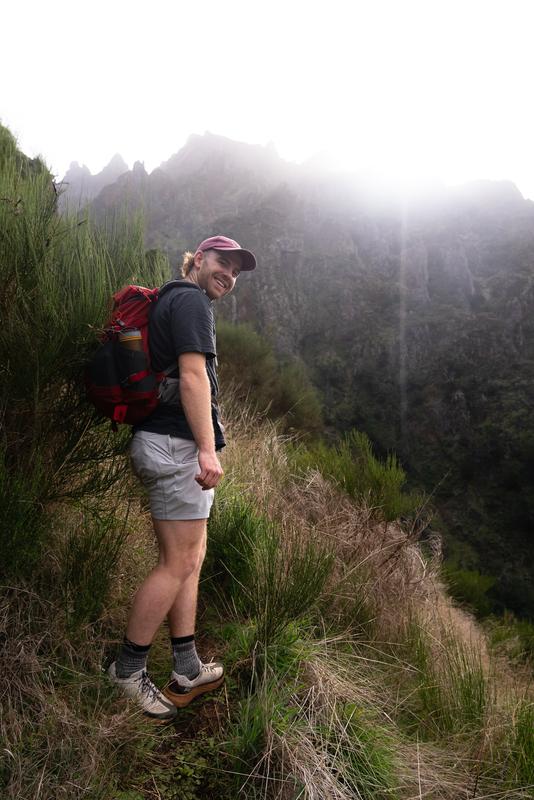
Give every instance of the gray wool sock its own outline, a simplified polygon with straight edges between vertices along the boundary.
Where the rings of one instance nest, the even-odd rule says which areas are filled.
[[[151,645],[138,645],[125,637],[118,654],[116,661],[116,674],[118,678],[122,679],[130,677],[133,673],[146,668],[146,664],[148,655]]]
[[[186,676],[189,679],[193,679],[199,674],[202,665],[196,650],[195,639],[194,635],[182,637],[172,637],[171,640],[173,652],[174,670],[177,674]]]

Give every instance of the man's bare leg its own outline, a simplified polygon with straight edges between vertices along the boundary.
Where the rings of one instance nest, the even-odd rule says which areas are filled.
[[[206,520],[153,520],[154,529],[159,545],[159,561],[142,584],[135,596],[130,613],[126,634],[129,640],[139,645],[150,645],[157,630],[175,603],[177,596],[187,584],[189,588],[185,594],[188,598],[186,615],[190,618],[192,605],[196,608],[196,588],[195,581],[190,581],[195,575],[197,585],[199,570],[205,552],[206,532]]]
[[[182,584],[177,593],[174,601],[168,613],[168,618],[170,633],[171,637],[182,637],[192,635],[195,630],[198,590],[199,578],[206,551],[206,529],[205,527],[203,545],[200,551],[196,568]]]
[[[150,680],[146,672],[146,661],[151,643],[155,633],[169,611],[180,589],[197,570],[204,553],[206,525],[205,520],[176,521],[152,520],[159,547],[159,561],[140,587],[134,599],[127,628],[127,635],[115,661],[109,667],[110,678],[129,697],[134,698],[148,716],[164,721],[172,720],[176,716],[175,701],[169,702]],[[182,705],[191,700],[182,694],[179,699]]]

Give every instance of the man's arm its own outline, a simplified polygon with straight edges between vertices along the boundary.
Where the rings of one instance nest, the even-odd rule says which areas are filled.
[[[199,450],[199,459],[200,473],[195,478],[203,489],[210,489],[216,486],[224,474],[215,450],[215,443],[211,411],[211,392],[209,380],[206,370],[206,357],[203,353],[193,352],[188,352],[179,355],[178,359],[180,382],[180,398],[188,422]]]

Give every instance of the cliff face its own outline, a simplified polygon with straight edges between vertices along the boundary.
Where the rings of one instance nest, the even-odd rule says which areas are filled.
[[[534,609],[531,567],[534,545],[530,533],[534,519],[534,502],[527,473],[534,456],[534,425],[530,420],[534,374],[534,203],[524,200],[512,183],[478,182],[452,190],[432,185],[411,201],[391,196],[385,201],[371,184],[284,164],[270,148],[253,147],[210,136],[192,137],[183,149],[151,174],[125,173],[92,202],[95,214],[107,215],[123,204],[143,208],[147,225],[147,247],[164,248],[173,261],[207,235],[223,231],[255,251],[261,264],[255,273],[241,276],[234,294],[221,304],[220,313],[235,321],[248,321],[271,338],[279,352],[301,355],[323,394],[328,423],[338,431],[355,425],[369,433],[381,450],[395,449],[417,480],[435,492],[459,558],[469,566],[481,565],[499,576],[502,601],[519,610]]]

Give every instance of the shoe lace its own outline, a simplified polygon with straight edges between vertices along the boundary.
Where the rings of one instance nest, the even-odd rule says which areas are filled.
[[[143,671],[140,680],[140,689],[141,693],[145,694],[148,698],[154,701],[159,700],[159,691],[155,685],[151,680],[146,671]]]

